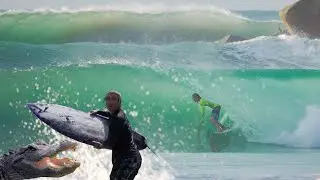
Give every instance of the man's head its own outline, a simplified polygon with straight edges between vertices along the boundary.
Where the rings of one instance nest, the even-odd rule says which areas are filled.
[[[19,176],[25,179],[37,178],[42,177],[62,177],[69,174],[73,173],[80,165],[80,163],[70,158],[58,158],[57,155],[58,154],[65,151],[70,150],[74,151],[76,147],[76,143],[69,141],[62,141],[57,144],[48,144],[42,141],[40,141],[20,148],[13,151],[13,150],[3,156],[3,160],[10,176]]]
[[[115,91],[109,91],[106,95],[104,99],[105,100],[107,109],[111,112],[114,112],[120,109],[121,107],[121,94],[119,92]]]
[[[198,102],[199,102],[201,98],[199,94],[195,93],[192,95],[192,97],[193,101],[197,103]]]

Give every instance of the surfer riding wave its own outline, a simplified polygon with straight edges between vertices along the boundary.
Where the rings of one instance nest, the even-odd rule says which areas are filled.
[[[218,121],[220,116],[221,105],[217,104],[207,100],[196,93],[195,92],[192,96],[194,102],[198,103],[200,106],[200,112],[201,116],[200,118],[200,122],[198,126],[198,143],[201,144],[201,140],[200,136],[201,132],[204,130],[204,126],[205,108],[206,106],[211,108],[212,110],[210,120],[215,126],[219,132],[226,130],[226,128]]]

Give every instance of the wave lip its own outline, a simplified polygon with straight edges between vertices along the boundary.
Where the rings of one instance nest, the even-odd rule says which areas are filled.
[[[146,43],[167,43],[187,41],[207,41],[211,42],[220,39],[228,34],[234,34],[248,38],[252,38],[262,35],[271,35],[277,33],[280,22],[270,21],[256,21],[223,9],[213,8],[186,8],[164,10],[166,8],[155,10],[137,10],[133,8],[132,10],[121,10],[114,8],[110,8],[100,9],[92,8],[73,10],[66,9],[56,10],[52,9],[24,10],[11,10],[0,13],[0,41],[10,41],[37,44],[54,44],[76,42],[99,42],[116,43],[123,42]]]
[[[263,36],[240,42],[224,44],[208,42],[186,42],[169,44],[153,45],[146,45],[126,43],[115,44],[109,43],[73,43],[49,45],[37,45],[24,43],[8,42],[0,42],[0,69],[16,68],[23,69],[32,67],[65,66],[75,65],[84,66],[99,64],[118,64],[130,66],[135,66],[155,68],[172,68],[205,70],[224,69],[309,69],[320,70],[319,51],[320,40],[315,40],[283,35],[275,37]]]

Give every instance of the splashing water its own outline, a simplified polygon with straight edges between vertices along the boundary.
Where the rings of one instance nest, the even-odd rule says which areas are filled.
[[[77,150],[70,155],[73,158],[77,160],[81,163],[81,166],[73,173],[64,177],[59,178],[63,180],[71,179],[84,180],[84,179],[91,180],[97,180],[108,179],[111,172],[112,167],[111,158],[111,150],[98,150],[88,145],[82,143],[78,143]],[[138,174],[135,179],[140,180],[154,179],[165,180],[171,180],[174,176],[168,170],[172,169],[168,164],[163,158],[155,158],[155,156],[146,150],[140,151],[142,158],[142,164]],[[44,124],[40,120],[36,120],[35,123],[32,123],[28,126],[34,130],[38,130],[39,134],[44,135],[50,137],[48,142],[53,143],[67,139],[72,140],[58,133]],[[46,180],[52,179],[50,178],[36,178]]]

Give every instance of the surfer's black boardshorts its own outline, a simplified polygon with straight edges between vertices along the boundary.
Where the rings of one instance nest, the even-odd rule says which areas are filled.
[[[119,159],[117,159],[113,165],[112,171],[110,175],[110,180],[134,180],[135,176],[138,174],[139,168],[140,170],[142,160],[140,154],[137,156],[127,157]]]
[[[211,113],[211,116],[216,120],[218,121],[219,119],[220,112],[221,106],[218,106],[214,108],[213,109]]]

